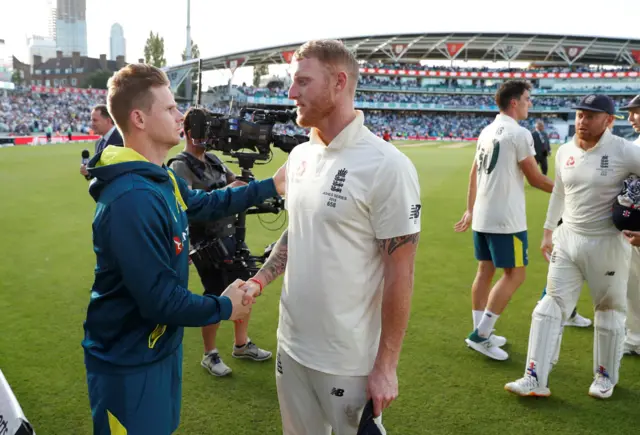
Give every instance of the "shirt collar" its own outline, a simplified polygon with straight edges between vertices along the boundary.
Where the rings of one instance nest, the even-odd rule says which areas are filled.
[[[103,137],[105,143],[108,142],[109,139],[112,134],[116,128],[115,124]]]
[[[513,118],[505,114],[501,113],[500,113],[496,115],[496,120],[501,120],[505,122],[510,122],[516,125],[519,125],[517,121]]]
[[[315,144],[320,144],[326,146],[331,149],[338,150],[347,146],[356,140],[364,124],[364,113],[360,110],[356,110],[356,116],[353,121],[348,124],[329,144],[325,144],[317,132],[316,128],[312,128],[310,134],[310,143]]]

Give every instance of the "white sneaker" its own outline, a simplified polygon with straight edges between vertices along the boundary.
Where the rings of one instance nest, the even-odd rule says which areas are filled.
[[[595,378],[589,389],[589,395],[593,397],[603,399],[611,397],[615,386],[612,382],[609,377],[601,373],[597,373]]]
[[[500,347],[504,346],[507,342],[507,340],[505,337],[501,336],[494,335],[492,330],[492,334],[489,338],[494,346]]]
[[[586,318],[582,316],[578,313],[576,313],[576,315],[572,318],[568,319],[566,323],[565,322],[565,326],[569,326],[580,327],[585,328],[591,326],[592,322],[591,320]]]
[[[508,353],[503,350],[499,347],[495,345],[491,339],[483,338],[478,335],[475,329],[468,337],[465,341],[467,346],[495,360],[502,361],[508,359]]]
[[[513,382],[507,383],[504,387],[505,390],[521,396],[547,397],[551,395],[549,388],[540,386],[538,380],[534,376],[526,375],[525,376]]]
[[[201,364],[210,374],[220,377],[225,376],[231,373],[233,371],[220,359],[218,352],[214,351],[204,355]]]

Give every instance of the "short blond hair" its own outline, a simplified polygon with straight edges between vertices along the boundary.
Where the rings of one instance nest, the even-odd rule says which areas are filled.
[[[118,128],[125,134],[128,130],[129,114],[136,109],[148,112],[153,104],[153,96],[151,92],[152,87],[168,86],[170,83],[166,74],[160,69],[151,65],[145,64],[129,64],[118,71],[109,79],[107,84],[108,88],[107,105],[109,112]]]
[[[344,67],[353,83],[353,87],[355,90],[360,74],[358,61],[354,55],[341,41],[335,40],[315,40],[307,42],[297,49],[294,56],[297,61],[304,59],[315,58],[324,65],[333,70],[337,68]]]

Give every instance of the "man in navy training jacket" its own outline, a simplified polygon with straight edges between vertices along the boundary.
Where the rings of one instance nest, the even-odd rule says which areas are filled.
[[[109,146],[91,159],[87,170],[93,178],[88,191],[97,203],[93,224],[93,239],[97,262],[84,330],[83,345],[94,434],[167,435],[178,429],[181,403],[182,341],[184,327],[200,327],[226,320],[240,319],[248,314],[251,304],[243,305],[239,279],[231,285],[219,297],[195,295],[188,290],[188,222],[215,220],[240,212],[284,192],[285,175],[282,167],[272,179],[250,183],[246,186],[209,192],[189,189],[185,181],[178,177],[164,163],[170,149],[179,144],[183,115],[178,111],[165,73],[151,65],[131,64],[118,71],[108,82],[108,109],[123,135],[124,147]]]

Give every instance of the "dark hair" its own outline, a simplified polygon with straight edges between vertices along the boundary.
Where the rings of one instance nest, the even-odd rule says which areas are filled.
[[[531,91],[532,87],[530,83],[524,80],[511,80],[505,82],[501,85],[496,93],[495,98],[496,103],[501,111],[507,110],[512,99],[519,99],[523,95],[525,91]]]
[[[204,121],[205,115],[205,110],[199,107],[190,107],[184,114],[183,125],[183,129],[185,133],[191,130],[194,124],[194,120],[199,120]]]
[[[109,119],[113,124],[113,120],[110,114],[106,105],[104,104],[99,104],[94,107],[93,110],[98,111],[103,118]]]

